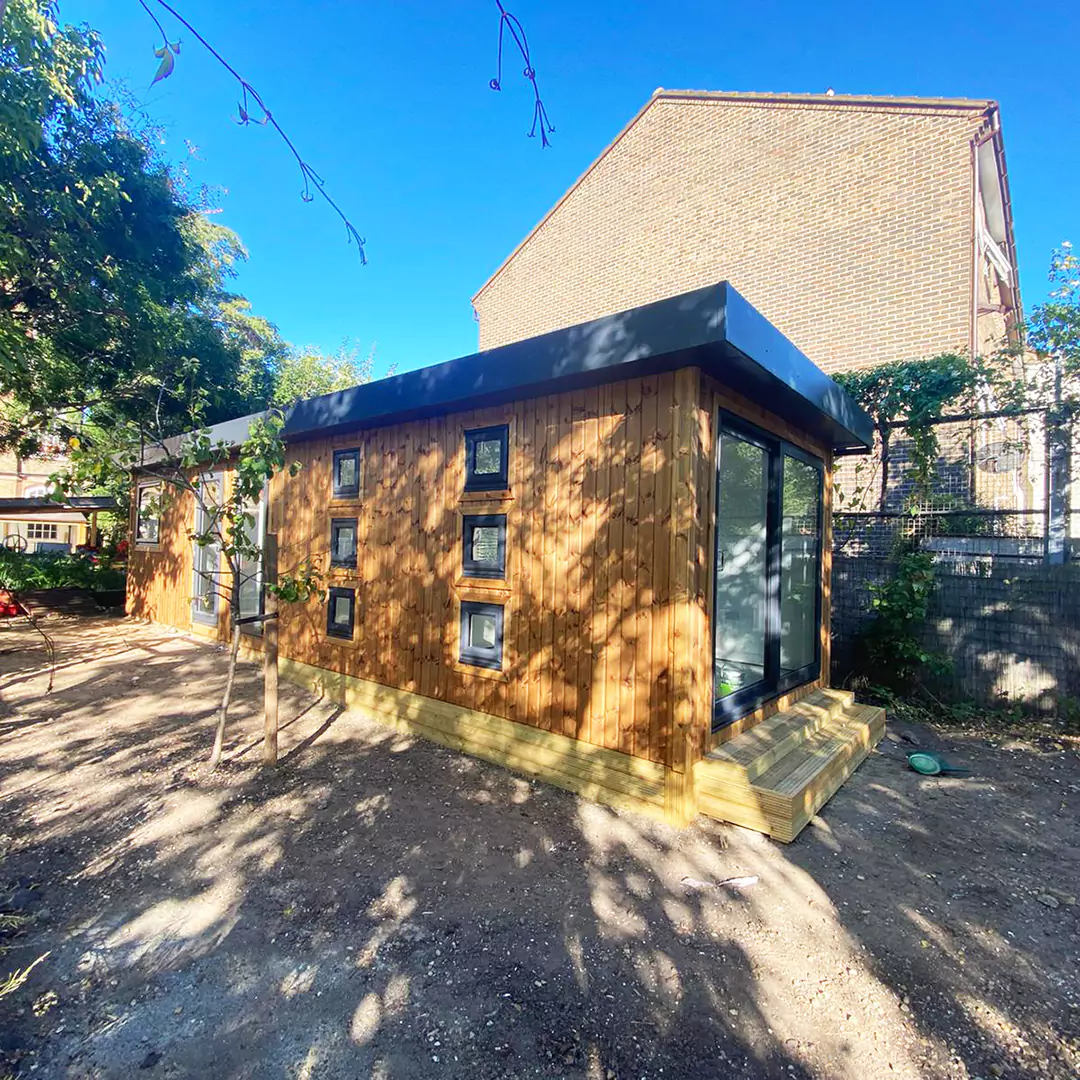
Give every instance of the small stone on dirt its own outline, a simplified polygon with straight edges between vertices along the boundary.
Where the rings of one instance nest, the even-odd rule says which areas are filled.
[[[162,1055],[158,1052],[152,1050],[146,1054],[139,1067],[142,1070],[148,1070],[153,1068],[160,1062]]]
[[[1060,901],[1054,896],[1048,893],[1037,895],[1037,901],[1047,907],[1053,909],[1060,907]]]

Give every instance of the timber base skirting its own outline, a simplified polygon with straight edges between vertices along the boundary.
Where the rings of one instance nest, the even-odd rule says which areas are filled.
[[[693,818],[693,780],[655,763],[457,705],[282,657],[278,663],[281,677],[369,715],[383,724],[526,774],[595,801],[681,826]]]

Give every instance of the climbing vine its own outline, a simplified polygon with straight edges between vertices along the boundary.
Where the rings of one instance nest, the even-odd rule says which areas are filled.
[[[945,353],[927,359],[890,362],[868,369],[838,374],[834,377],[873,419],[880,449],[873,464],[877,468],[878,508],[884,511],[889,487],[893,431],[902,424],[909,439],[907,450],[912,467],[910,474],[919,495],[928,495],[934,476],[939,447],[935,423],[945,413],[974,411],[978,397],[1000,382],[1000,366],[960,353]],[[840,494],[846,501],[861,504],[871,482],[861,482],[867,466],[865,458],[856,468],[856,490]]]

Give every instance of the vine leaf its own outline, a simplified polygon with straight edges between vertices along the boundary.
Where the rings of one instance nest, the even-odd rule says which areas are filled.
[[[173,72],[175,64],[174,54],[178,55],[180,51],[180,42],[173,44],[166,40],[162,46],[154,50],[154,56],[160,59],[160,64],[157,71],[152,80],[150,86],[169,77]]]

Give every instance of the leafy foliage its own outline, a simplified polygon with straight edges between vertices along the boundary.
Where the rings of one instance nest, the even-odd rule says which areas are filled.
[[[253,337],[249,318],[226,287],[237,260],[247,256],[235,235],[208,220],[206,199],[190,199],[175,175],[154,155],[152,133],[140,128],[118,100],[94,89],[102,76],[103,49],[97,33],[85,27],[59,26],[55,5],[47,0],[10,0],[0,33],[0,394],[7,403],[0,439],[28,451],[26,433],[76,431],[107,404],[110,417],[138,418],[151,411],[180,431],[195,405],[207,422],[251,411],[269,401],[270,377],[249,375],[259,365],[243,354]]]
[[[289,350],[282,358],[275,372],[275,383],[273,391],[273,404],[283,408],[300,400],[371,382],[374,376],[374,345],[365,357],[360,358],[357,349],[345,343],[333,354],[327,355],[312,349]]]
[[[996,369],[982,360],[959,353],[945,353],[927,359],[891,362],[863,370],[838,374],[834,377],[873,419],[881,445],[881,470],[880,503],[883,510],[888,480],[889,446],[892,428],[900,420],[911,441],[912,475],[918,489],[927,493],[932,481],[939,448],[934,422],[948,411],[966,411],[974,407],[977,397],[999,378]]]
[[[0,588],[16,593],[32,590],[56,588],[83,588],[99,592],[123,590],[125,586],[125,574],[122,568],[106,560],[96,561],[87,558],[62,554],[29,553],[0,548]]]
[[[936,674],[948,671],[948,658],[925,648],[920,632],[927,618],[936,583],[932,553],[904,549],[897,555],[891,576],[883,582],[871,586],[871,608],[875,617],[861,638],[862,669],[872,675],[874,681],[898,692],[908,692],[925,668]]]
[[[1060,356],[1065,364],[1065,374],[1071,377],[1080,377],[1080,257],[1074,253],[1071,243],[1066,241],[1052,253],[1049,278],[1053,287],[1048,300],[1035,306],[1028,321],[1027,337],[1029,345],[1043,356]]]

